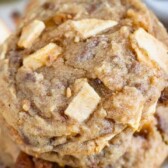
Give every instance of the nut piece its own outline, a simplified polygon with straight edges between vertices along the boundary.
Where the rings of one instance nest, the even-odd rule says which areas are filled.
[[[77,94],[73,99],[69,105],[65,112],[65,114],[74,119],[78,121],[78,122],[82,122],[86,120],[95,109],[97,106],[100,100],[100,98],[99,96],[95,91],[88,83],[87,81],[83,81],[82,85],[80,85],[81,87],[80,91]]]
[[[25,58],[24,58],[23,62],[23,66],[24,66],[33,70],[35,70],[43,66],[49,65],[56,60],[58,56],[62,53],[62,48],[57,45],[53,43],[49,43],[48,45],[32,54],[33,55],[30,55]]]
[[[138,60],[143,62],[147,64],[149,66],[158,67],[158,65],[166,72],[168,72],[168,50],[164,44],[148,33],[143,29],[141,28],[136,31],[135,32],[132,37],[132,46],[136,52],[137,54]]]
[[[45,28],[45,24],[41,21],[37,20],[34,20],[34,21],[25,27],[23,28],[22,33],[20,39],[18,43],[18,46],[22,48],[22,47],[25,48],[30,48],[35,40],[39,37]]]
[[[92,19],[82,19],[84,20],[76,21],[72,21],[72,26],[75,30],[76,31],[78,32],[81,37],[85,39],[95,35],[103,31],[116,25],[117,25],[117,22],[112,20],[108,20]]]

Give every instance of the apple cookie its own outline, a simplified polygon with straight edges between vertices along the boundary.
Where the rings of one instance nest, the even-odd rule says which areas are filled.
[[[167,87],[168,53],[168,36],[164,27],[150,11],[138,0],[85,0],[63,0],[59,1],[53,0],[48,0],[37,7],[36,12],[29,13],[22,24],[12,36],[8,39],[5,50],[1,47],[0,64],[0,114],[4,119],[12,138],[24,152],[33,156],[49,161],[58,163],[61,166],[66,166],[86,168],[104,168],[110,165],[114,165],[129,149],[134,140],[134,136],[143,131],[146,125],[150,125],[148,130],[151,132],[150,136],[160,138],[160,141],[166,146],[164,141],[156,130],[154,124],[152,125],[155,115],[157,103],[160,98],[162,91]],[[151,149],[154,147],[150,145]]]

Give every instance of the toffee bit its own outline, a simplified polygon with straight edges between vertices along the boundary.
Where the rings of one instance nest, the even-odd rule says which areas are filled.
[[[31,104],[29,100],[23,100],[22,105],[23,110],[28,111],[29,111]]]
[[[66,95],[68,99],[69,98],[72,96],[72,92],[70,88],[68,87],[66,91]]]

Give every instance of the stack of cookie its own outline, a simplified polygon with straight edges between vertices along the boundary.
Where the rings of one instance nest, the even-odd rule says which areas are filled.
[[[4,128],[19,149],[27,154],[21,153],[16,162],[15,167],[23,166],[28,168],[51,167],[65,166],[81,168],[159,168],[164,161],[168,154],[167,138],[168,132],[168,109],[167,104],[168,100],[168,35],[165,29],[152,12],[147,9],[139,0],[95,0],[46,0],[30,10],[16,31],[1,48],[0,61],[0,115],[4,121]]]

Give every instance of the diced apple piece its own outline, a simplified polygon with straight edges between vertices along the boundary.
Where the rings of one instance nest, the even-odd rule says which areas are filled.
[[[83,82],[82,86],[80,83],[81,88],[77,94],[73,99],[69,105],[65,112],[65,114],[79,122],[82,122],[89,118],[89,117],[96,108],[100,100],[100,98],[99,96],[91,86],[89,85],[87,81],[83,81]]]
[[[18,46],[22,48],[22,47],[25,48],[30,48],[33,44],[35,40],[39,37],[45,28],[45,24],[42,21],[38,20],[34,20],[34,21],[25,27],[23,28],[21,36],[18,43]]]
[[[136,52],[137,54],[138,60],[145,63],[149,66],[158,67],[158,66],[164,70],[166,72],[168,72],[168,49],[165,45],[150,34],[145,31],[145,30],[141,28],[136,31],[135,32],[132,37],[132,46]]]
[[[82,19],[84,20],[74,21],[70,22],[72,23],[72,27],[79,33],[81,37],[85,39],[95,35],[103,31],[116,25],[117,25],[117,22],[112,20],[108,20],[92,19]]]
[[[45,66],[49,65],[56,60],[58,56],[62,53],[62,48],[57,45],[53,43],[49,43],[48,45],[32,54],[33,55],[30,55],[25,58],[24,58],[23,62],[23,66],[29,68],[33,70],[35,70],[43,66]]]

